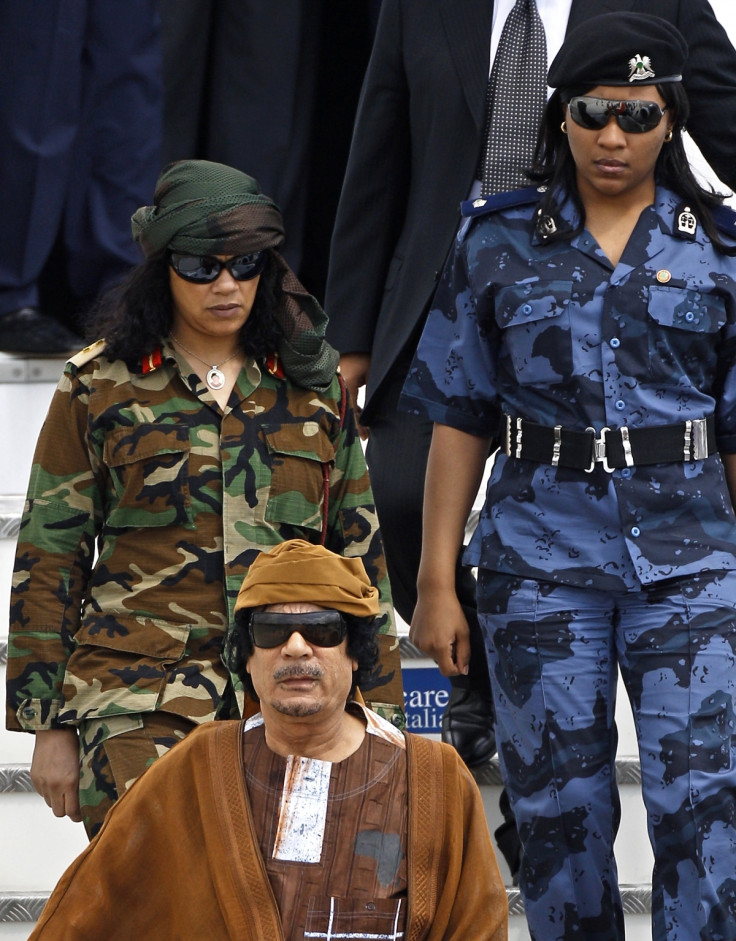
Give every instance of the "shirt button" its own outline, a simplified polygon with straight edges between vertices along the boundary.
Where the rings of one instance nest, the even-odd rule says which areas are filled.
[[[532,311],[532,306],[529,304],[524,304],[521,309],[524,314],[530,314]]]
[[[695,319],[695,315],[692,311],[688,311],[685,315],[685,319],[687,322],[691,322]]]
[[[624,478],[629,479],[632,475],[631,469],[627,467],[626,467],[621,470],[621,476]]]
[[[29,706],[22,709],[22,713],[23,717],[27,719],[31,719],[35,718],[36,714],[35,708]]]
[[[615,337],[613,337],[610,341],[610,346],[615,349],[616,349],[620,346],[620,342],[619,338]]]
[[[632,527],[630,531],[631,535],[633,538],[637,538],[640,536],[641,532],[639,527],[635,526],[633,527]]]
[[[617,400],[615,403],[615,408],[620,411],[624,410],[626,406],[625,402],[622,400]]]

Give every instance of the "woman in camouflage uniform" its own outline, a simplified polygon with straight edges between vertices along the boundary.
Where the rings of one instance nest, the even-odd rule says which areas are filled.
[[[258,552],[292,537],[322,543],[337,553],[361,557],[383,600],[382,666],[367,697],[372,706],[401,724],[401,683],[384,560],[363,453],[343,383],[336,372],[337,354],[323,339],[325,316],[277,251],[284,237],[280,213],[251,177],[228,167],[203,161],[182,161],[168,167],[159,178],[153,204],[133,216],[133,231],[147,258],[100,308],[94,334],[105,336],[68,361],[38,443],[18,545],[13,586],[8,666],[7,727],[36,733],[31,779],[56,814],[81,819],[92,836],[112,803],[148,765],[199,723],[249,711],[241,689],[220,658],[241,580]]]
[[[680,136],[689,109],[681,82],[688,49],[682,36],[664,20],[646,15],[605,14],[570,32],[550,69],[549,82],[556,89],[545,112],[534,174],[545,186],[478,200],[464,207],[467,216],[434,302],[405,391],[406,402],[435,421],[427,475],[423,549],[412,635],[447,674],[467,668],[467,629],[453,588],[456,556],[491,441],[501,446],[489,478],[486,501],[465,561],[478,567],[478,606],[494,688],[499,755],[523,847],[520,883],[532,936],[539,941],[622,940],[624,929],[613,844],[619,818],[614,711],[619,666],[632,705],[639,743],[643,791],[655,861],[651,910],[654,940],[736,939],[736,709],[736,524],[731,495],[736,495],[736,266],[733,215],[693,179]]]

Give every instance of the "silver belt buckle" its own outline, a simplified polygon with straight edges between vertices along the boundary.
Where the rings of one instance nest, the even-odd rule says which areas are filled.
[[[513,420],[511,415],[507,413],[505,416],[506,422],[506,438],[504,452],[509,457],[521,458],[522,446],[522,419],[519,417]],[[512,430],[513,425],[516,429],[516,433],[514,437]],[[512,440],[515,440],[515,449],[512,448]]]
[[[634,462],[629,434],[629,430],[627,426],[622,426],[620,430],[621,437],[624,454],[624,458],[626,467],[634,467]]]
[[[703,460],[709,456],[708,442],[707,437],[707,419],[697,419],[685,421],[685,438],[684,461],[690,461]]]
[[[590,466],[585,468],[585,472],[590,474],[594,470],[596,463],[602,463],[604,470],[608,473],[612,473],[614,469],[608,465],[606,454],[606,450],[605,433],[611,431],[609,427],[605,426],[601,429],[600,436],[596,438],[596,432],[593,427],[589,426],[585,430],[592,433],[594,437],[593,444],[593,451]]]
[[[522,418],[517,416],[516,421],[516,446],[515,455],[516,459],[521,459],[522,453]]]
[[[562,426],[558,424],[554,426],[554,437],[553,452],[551,462],[552,466],[556,467],[559,466],[561,447],[561,436]]]

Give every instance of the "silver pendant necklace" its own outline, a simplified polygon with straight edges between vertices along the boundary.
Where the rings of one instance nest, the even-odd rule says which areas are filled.
[[[212,391],[219,391],[225,386],[225,377],[221,367],[237,356],[240,351],[236,350],[233,354],[218,364],[210,364],[195,353],[187,348],[179,339],[172,334],[170,334],[172,340],[182,348],[183,350],[208,367],[208,371],[205,377],[206,384]]]

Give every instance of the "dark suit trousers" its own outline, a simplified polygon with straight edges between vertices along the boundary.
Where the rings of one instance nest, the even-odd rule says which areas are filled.
[[[432,432],[432,423],[399,410],[398,401],[408,363],[393,370],[390,380],[384,383],[376,401],[375,416],[371,423],[366,455],[385,549],[394,605],[405,622],[410,623],[417,598],[416,581],[421,551],[423,491],[427,461]],[[461,676],[451,678],[452,685],[463,686],[468,684],[490,696],[487,662],[481,631],[478,625],[475,595],[476,583],[470,569],[459,562],[457,570],[457,592],[470,627],[471,657],[469,680]]]
[[[287,238],[283,253],[295,271],[300,268],[308,181],[306,177],[317,70],[321,2],[298,0],[270,3],[258,0],[161,0],[164,45],[165,101],[164,155],[167,160],[198,157],[231,165],[257,178],[262,190],[278,204],[285,219]]]
[[[0,313],[39,303],[38,280],[58,237],[63,244],[68,285],[77,298],[89,298],[140,260],[140,252],[130,236],[130,216],[140,206],[150,202],[160,165],[160,133],[162,98],[160,35],[157,0],[4,0],[0,33],[0,201],[4,218],[0,233]]]

